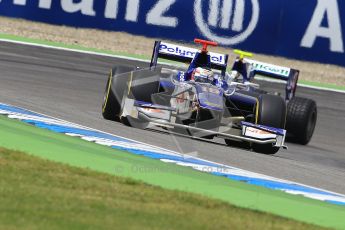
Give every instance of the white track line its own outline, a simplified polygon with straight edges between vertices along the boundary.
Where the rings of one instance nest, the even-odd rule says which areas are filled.
[[[47,45],[36,43],[25,42],[7,39],[0,38],[0,41],[24,45],[33,46],[66,51],[80,53],[84,53],[86,54],[100,56],[116,58],[122,59],[142,62],[149,63],[149,61],[136,58],[119,55],[108,54],[99,52],[79,50],[80,49],[74,49],[62,47]],[[163,148],[145,143],[132,139],[119,136],[109,133],[84,126],[80,126],[87,129],[100,132],[106,134],[111,135],[132,141],[143,144],[160,149],[165,151],[172,152],[180,156],[185,154],[180,153]],[[297,86],[308,88],[326,91],[330,91],[340,93],[345,93],[345,91],[325,88],[300,84]],[[293,181],[288,181],[296,184],[314,189],[318,189],[318,190],[331,193],[342,196],[345,196],[345,195],[307,185]],[[199,158],[191,157],[192,158],[202,160],[210,163],[217,164],[221,166],[228,166],[223,164]],[[39,113],[26,109],[31,112],[35,113],[66,122],[64,120],[51,116],[45,114]],[[262,80],[270,82],[281,83],[281,82],[277,80],[265,79],[259,78]],[[171,65],[171,63],[159,62],[162,64]],[[237,169],[244,170],[242,169],[230,166],[231,167]],[[283,180],[285,179],[280,179]]]
[[[58,50],[80,53],[91,55],[95,55],[99,56],[116,58],[121,59],[135,61],[146,63],[148,63],[151,61],[140,59],[141,58],[136,58],[120,55],[110,54],[99,52],[92,51],[88,51],[77,49],[62,47],[50,45],[46,45],[37,43],[29,42],[18,41],[9,39],[4,39],[0,38],[0,41],[5,42],[24,45],[40,47]],[[345,90],[331,89],[332,88],[313,86],[299,83],[298,86],[301,87],[319,90],[326,91],[341,93],[345,93]],[[167,65],[173,65],[172,63],[164,62],[159,62],[160,64]],[[276,80],[272,79],[266,79],[263,81],[272,82],[277,82]]]
[[[136,61],[140,62],[149,63],[150,61],[137,58],[120,55],[110,54],[100,52],[81,50],[83,49],[77,49],[62,47],[50,45],[41,44],[37,43],[26,42],[0,38],[0,41],[5,42],[17,44],[32,46],[45,48],[59,50],[73,52],[85,54],[94,55],[98,56],[109,57],[127,60]],[[171,63],[161,62],[163,64],[171,65]]]
[[[66,123],[70,123],[78,127],[83,128],[87,130],[93,131],[105,134],[124,139],[145,145],[152,147],[156,149],[159,149],[163,151],[167,151],[168,153],[172,153],[179,156],[183,157],[187,157],[193,159],[199,160],[213,164],[217,165],[220,167],[225,167],[225,168],[229,167],[236,170],[246,171],[251,173],[255,173],[255,174],[273,178],[287,183],[292,184],[303,186],[309,188],[314,189],[325,192],[344,197],[345,195],[328,190],[308,185],[290,180],[282,179],[267,175],[253,172],[239,168],[228,165],[223,164],[208,160],[196,157],[170,150],[157,146],[149,144],[132,139],[124,137],[114,134],[95,129],[90,127],[77,124],[52,116],[44,114],[45,113],[40,113],[27,109],[3,103],[0,102],[0,104],[2,104],[11,107],[17,107],[35,114],[41,115],[62,122]]]
[[[326,91],[340,93],[345,93],[345,90],[340,90],[328,88],[321,87],[308,85],[307,84],[299,83],[298,82],[298,87],[301,87],[313,89],[322,91]],[[286,82],[286,81],[276,79],[272,79],[265,77],[257,76],[259,77],[255,77],[255,79],[262,81],[274,83],[284,84],[285,86]]]

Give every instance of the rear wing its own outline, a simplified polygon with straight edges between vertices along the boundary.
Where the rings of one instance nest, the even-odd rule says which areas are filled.
[[[187,63],[185,62],[191,63],[194,57],[199,50],[192,48],[187,47],[168,43],[160,41],[155,41],[150,67],[154,67],[157,66],[158,58],[161,58],[174,61]],[[224,76],[227,67],[228,59],[228,54],[222,54],[211,52],[209,52],[211,59],[211,68],[221,70]]]
[[[299,74],[300,72],[299,70],[280,66],[275,65],[258,61],[250,59],[245,59],[245,63],[246,62],[251,64],[253,69],[252,72],[253,76],[257,74],[276,79],[282,80],[287,82],[286,87],[286,100],[289,100],[295,96]]]

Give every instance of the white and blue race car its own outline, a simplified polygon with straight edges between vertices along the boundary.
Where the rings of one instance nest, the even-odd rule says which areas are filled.
[[[247,53],[239,52],[240,56],[234,63],[230,73],[227,73],[228,55],[208,52],[207,48],[218,44],[211,42],[198,39],[194,41],[203,45],[202,50],[156,41],[154,47],[150,67],[144,68],[118,66],[111,70],[107,81],[102,109],[103,118],[110,120],[120,121],[126,125],[145,129],[153,126],[162,128],[194,137],[210,139],[216,137],[223,138],[228,145],[244,143],[258,153],[275,154],[281,147],[285,148],[285,140],[287,136],[291,139],[302,144],[307,144],[311,138],[315,127],[317,114],[315,101],[302,98],[295,98],[295,93],[299,72],[298,70],[272,65],[244,58]],[[286,97],[264,91],[251,80],[258,74],[276,78],[287,81],[286,88]],[[177,69],[160,67],[157,63],[159,58],[180,62],[189,63],[188,69],[184,71]]]

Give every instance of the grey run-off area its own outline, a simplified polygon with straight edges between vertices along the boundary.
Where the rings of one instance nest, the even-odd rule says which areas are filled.
[[[0,42],[0,101],[6,103],[25,108],[100,130],[184,153],[191,153],[205,159],[264,174],[305,184],[345,194],[345,110],[344,106],[345,94],[302,88],[298,88],[296,95],[315,99],[318,105],[318,122],[314,136],[309,146],[302,146],[288,143],[289,150],[280,150],[275,156],[268,156],[241,149],[228,147],[221,140],[208,141],[193,140],[189,138],[174,136],[162,131],[154,130],[141,130],[127,127],[119,123],[103,120],[101,113],[101,106],[103,98],[103,93],[109,69],[116,65],[148,66],[146,63],[124,60],[108,57],[90,55],[58,50]],[[281,85],[272,83],[263,83],[268,89],[281,88]]]

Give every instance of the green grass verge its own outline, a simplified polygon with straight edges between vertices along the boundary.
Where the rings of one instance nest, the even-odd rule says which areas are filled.
[[[93,52],[101,54],[115,55],[133,58],[135,58],[147,61],[149,60],[149,57],[144,55],[131,54],[123,52],[114,52],[112,51],[93,48],[86,47],[78,45],[67,44],[59,42],[56,42],[44,40],[29,38],[14,35],[6,34],[0,34],[0,39],[5,39],[15,41],[24,42],[28,43],[45,45],[55,47],[72,49],[76,50]]]
[[[298,196],[291,195],[281,192],[250,185],[205,173],[199,172],[190,168],[169,164],[117,150],[85,141],[78,138],[73,138],[62,134],[58,134],[47,130],[37,128],[27,124],[0,116],[0,146],[10,149],[20,150],[36,156],[55,161],[114,175],[127,177],[167,189],[177,190],[195,193],[220,200],[240,207],[253,209],[275,214],[280,216],[314,224],[321,226],[345,229],[345,207],[334,205],[327,203]]]
[[[101,54],[105,54],[121,56],[126,57],[135,58],[146,61],[150,60],[150,56],[132,54],[121,52],[113,52],[113,51],[97,49],[93,48],[85,47],[78,45],[65,44],[63,43],[49,41],[37,39],[27,38],[14,35],[6,34],[0,34],[0,39],[8,39],[8,40],[24,42],[35,44],[39,44],[56,47],[65,48],[84,51],[89,51]],[[327,84],[315,82],[300,80],[299,83],[300,83],[307,86],[314,86],[327,89],[332,89],[336,90],[345,91],[345,86],[341,86],[333,84]],[[176,64],[176,62],[169,61],[165,61],[166,63],[175,64]]]
[[[315,82],[308,81],[304,80],[298,80],[299,84],[310,86],[318,87],[323,88],[329,89],[333,89],[341,91],[345,91],[345,87],[343,86],[338,85],[330,84]]]
[[[71,167],[41,159],[18,152],[0,148],[0,229],[135,229],[261,229],[321,229],[321,227],[314,226],[264,213],[249,210],[232,206],[226,203],[189,193],[168,190],[142,183],[136,180],[99,173],[90,170]]]

